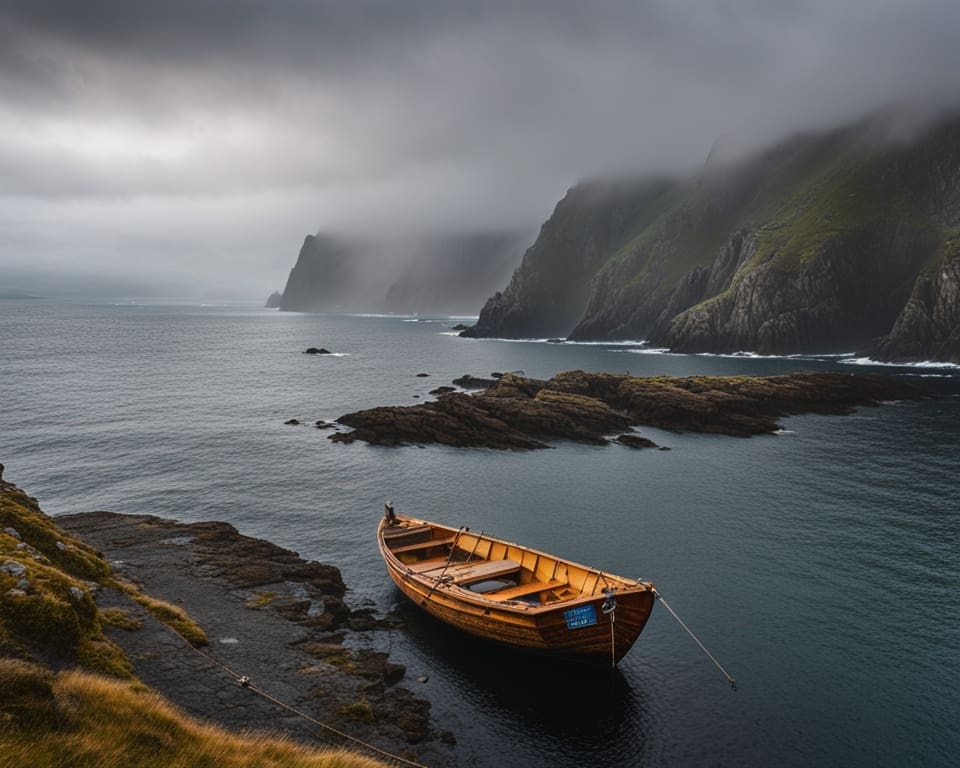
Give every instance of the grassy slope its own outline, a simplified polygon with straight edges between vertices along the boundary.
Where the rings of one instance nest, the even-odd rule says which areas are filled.
[[[43,658],[55,658],[63,662],[80,664],[87,668],[119,677],[130,677],[131,666],[120,649],[104,637],[101,630],[101,618],[92,594],[110,578],[110,567],[98,552],[61,530],[40,509],[36,501],[18,489],[7,486],[0,488],[0,653],[22,656],[38,655]]]
[[[0,763],[12,766],[69,766],[73,768],[187,768],[377,768],[383,764],[348,752],[311,749],[265,735],[246,734],[239,736],[189,718],[140,683],[119,681],[72,670],[55,675],[34,664],[0,658]]]
[[[933,237],[945,245],[925,266],[930,269],[940,261],[956,231],[940,230],[909,202],[908,191],[882,182],[881,168],[892,150],[866,148],[857,128],[826,135],[796,139],[748,162],[740,171],[753,179],[746,182],[747,193],[724,187],[724,183],[710,185],[698,180],[678,186],[663,200],[655,217],[648,219],[631,240],[609,256],[601,271],[617,275],[614,284],[629,286],[647,285],[655,295],[668,294],[682,277],[697,266],[710,267],[723,244],[740,228],[757,232],[760,246],[752,260],[735,278],[733,288],[755,267],[772,259],[783,272],[793,275],[827,240],[895,221],[905,234],[912,230],[927,239]],[[731,177],[734,186],[744,181]]]
[[[104,623],[135,630],[138,623],[117,609],[100,613],[92,595],[103,586],[118,587],[197,646],[207,642],[202,629],[180,609],[141,593],[135,586],[114,579],[102,554],[58,528],[53,519],[44,514],[35,500],[13,486],[0,482],[0,765],[27,768],[34,766],[173,768],[179,766],[309,768],[376,768],[383,764],[342,751],[321,752],[265,736],[238,736],[188,718],[132,676],[132,667],[121,649],[101,634]],[[55,675],[40,662],[46,661],[73,668]]]

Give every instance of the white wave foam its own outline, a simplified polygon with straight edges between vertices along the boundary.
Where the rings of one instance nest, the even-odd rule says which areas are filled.
[[[553,346],[589,346],[612,347],[635,347],[647,343],[643,340],[633,341],[577,341],[564,339],[560,339],[555,337],[545,338],[512,338],[490,337],[477,337],[476,340],[481,341],[496,341],[514,343],[534,343],[549,344]]]
[[[677,353],[671,353],[669,348],[642,347],[644,348],[635,348],[620,350],[615,350],[636,354],[661,355],[671,355]]]
[[[909,368],[932,369],[960,369],[960,364],[938,361],[894,362],[877,361],[867,357],[852,357],[838,361],[842,364],[870,366],[896,367]]]

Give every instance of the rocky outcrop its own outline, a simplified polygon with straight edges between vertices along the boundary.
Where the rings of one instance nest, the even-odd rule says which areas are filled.
[[[274,291],[270,295],[265,303],[264,308],[273,309],[277,309],[281,307],[283,296],[281,292]]]
[[[574,371],[560,373],[547,381],[506,374],[487,390],[471,395],[459,393],[443,395],[436,401],[413,406],[387,406],[351,413],[338,420],[353,431],[335,433],[328,438],[336,442],[364,441],[382,445],[437,443],[456,446],[522,450],[545,448],[552,441],[563,439],[601,445],[608,443],[607,436],[637,424],[675,430],[746,436],[769,433],[779,430],[778,420],[787,415],[809,413],[845,414],[857,407],[895,399],[918,399],[924,392],[898,379],[846,374],[795,374],[767,377],[648,377]],[[635,446],[643,444],[636,435],[623,434],[618,442]]]
[[[342,601],[346,589],[337,567],[302,559],[294,552],[238,533],[231,525],[220,522],[182,523],[152,516],[94,512],[56,518],[65,529],[98,547],[115,566],[114,576],[142,584],[151,594],[185,608],[211,639],[203,657],[191,652],[122,591],[104,588],[96,598],[102,610],[128,616],[127,627],[107,628],[111,639],[127,651],[137,677],[189,713],[239,730],[273,730],[307,743],[324,739],[307,720],[287,717],[283,709],[231,682],[214,663],[248,674],[252,684],[355,737],[390,745],[393,751],[411,750],[429,763],[446,764],[446,752],[430,722],[430,703],[396,684],[405,676],[404,666],[390,662],[386,653],[370,650],[369,631],[396,629],[397,620],[376,618],[369,609],[352,610]]]
[[[639,339],[680,352],[732,352],[743,350],[772,354],[867,350],[882,336],[879,354],[891,359],[950,359],[954,324],[949,310],[952,262],[960,234],[960,118],[951,118],[916,132],[908,141],[892,137],[888,115],[828,133],[798,137],[762,153],[733,163],[709,162],[698,176],[686,180],[610,185],[599,198],[587,193],[594,185],[579,185],[566,194],[505,290],[488,301],[476,326],[464,336],[540,337],[563,336],[576,340]]]

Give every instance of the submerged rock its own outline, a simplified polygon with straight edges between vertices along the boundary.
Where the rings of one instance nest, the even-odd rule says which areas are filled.
[[[330,351],[324,348],[310,347],[305,350],[305,354],[319,354],[324,355],[331,354]]]
[[[654,448],[658,447],[656,443],[649,439],[636,434],[626,433],[618,436],[614,441],[622,445],[633,448]]]

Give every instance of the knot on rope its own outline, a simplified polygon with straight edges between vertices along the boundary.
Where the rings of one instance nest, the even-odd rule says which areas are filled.
[[[613,620],[613,615],[616,608],[616,603],[615,590],[611,589],[604,589],[603,592],[605,599],[601,607],[602,614],[611,615],[611,620]]]
[[[247,675],[241,676],[238,682],[241,687],[246,688],[250,686],[250,678]]]

